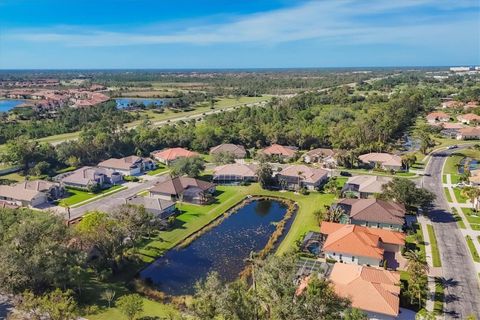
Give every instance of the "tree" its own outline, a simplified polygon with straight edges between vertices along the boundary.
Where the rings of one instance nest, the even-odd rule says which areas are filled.
[[[413,181],[407,179],[394,177],[392,181],[389,182],[382,187],[383,191],[379,197],[386,200],[392,200],[401,203],[405,205],[407,209],[420,208],[424,210],[428,209],[432,204],[435,198],[435,195],[429,191],[423,188],[418,188]]]
[[[213,272],[208,274],[205,280],[197,282],[195,286],[195,293],[192,304],[192,308],[195,315],[201,319],[213,319],[220,313],[221,299],[221,294],[224,289],[222,284],[219,278],[218,273]]]
[[[190,177],[196,177],[200,175],[200,174],[205,168],[204,160],[199,157],[182,157],[174,162],[173,166],[171,171],[173,176],[181,176],[186,175]]]
[[[235,161],[235,155],[231,152],[226,151],[224,152],[214,153],[212,156],[212,162],[216,163],[217,164],[227,164],[234,163]]]
[[[428,149],[434,146],[434,142],[432,138],[430,133],[426,127],[421,127],[414,132],[414,136],[420,141],[420,151],[424,154],[426,154]]]
[[[130,295],[125,295],[121,297],[118,299],[116,304],[122,313],[130,320],[134,320],[137,316],[143,312],[143,300],[140,295],[136,294],[128,294]]]
[[[402,164],[405,168],[408,171],[412,165],[413,165],[416,163],[417,159],[416,155],[414,153],[410,153],[403,156],[402,157]]]
[[[20,303],[16,306],[21,312],[21,319],[33,319],[38,320],[42,319],[55,320],[72,320],[77,319],[77,304],[73,298],[73,293],[70,289],[64,292],[57,288],[53,291],[42,296],[35,296],[30,290],[23,293]]]
[[[421,309],[423,300],[427,294],[428,290],[428,280],[427,275],[429,267],[427,263],[423,257],[419,253],[409,250],[405,255],[408,260],[407,270],[409,273],[409,277],[407,281],[408,285],[407,293],[410,297],[412,305],[416,300],[416,303]]]
[[[327,210],[325,217],[325,221],[332,222],[339,222],[344,215],[346,214],[344,209],[337,205]]]
[[[271,165],[267,162],[260,162],[260,163],[257,169],[256,173],[258,177],[258,180],[262,188],[267,188],[272,183],[272,179],[273,173]]]
[[[100,297],[108,303],[108,308],[110,308],[113,301],[115,297],[116,293],[115,291],[111,289],[106,289],[108,290],[103,291]]]
[[[368,318],[367,314],[361,310],[360,310],[356,308],[350,308],[344,313],[343,318],[345,320],[367,320]]]
[[[332,178],[328,180],[328,182],[324,185],[324,189],[327,193],[336,194],[337,194],[339,187],[338,189],[337,180],[334,178]]]
[[[461,193],[461,194],[466,197],[470,200],[472,205],[474,204],[474,200],[480,197],[480,189],[475,187],[470,187],[469,186],[462,188]],[[475,207],[474,208],[475,210]]]

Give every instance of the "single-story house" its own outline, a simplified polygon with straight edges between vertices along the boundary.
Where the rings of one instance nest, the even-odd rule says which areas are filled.
[[[175,202],[156,197],[141,196],[135,195],[136,196],[130,197],[125,200],[126,204],[134,205],[139,206],[143,206],[147,212],[151,213],[155,216],[161,219],[165,219],[169,217],[175,213],[176,209]]]
[[[261,150],[259,151],[263,154],[269,156],[273,156],[277,157],[281,159],[289,159],[294,158],[297,152],[298,152],[298,148],[293,146],[284,146],[277,144],[272,144],[272,145]]]
[[[258,177],[256,173],[257,166],[253,164],[248,164],[232,163],[234,164],[229,164],[218,166],[214,169],[213,178],[214,183],[224,183],[247,182],[251,182],[256,181]]]
[[[148,158],[144,158],[136,156],[128,156],[120,159],[116,158],[111,158],[99,163],[97,167],[102,168],[111,169],[121,173],[121,174],[130,176],[139,175],[145,171],[155,169],[155,163],[152,159]]]
[[[55,182],[43,180],[33,180],[27,181],[20,182],[14,185],[14,187],[21,189],[29,190],[38,191],[42,192],[46,194],[48,200],[55,200],[60,198],[64,195],[65,191],[61,184]]]
[[[479,107],[479,104],[475,101],[469,101],[468,103],[464,105],[464,109],[471,109]]]
[[[61,175],[59,178],[60,182],[65,186],[69,187],[82,189],[87,190],[97,185],[101,188],[121,183],[123,180],[122,174],[116,171],[111,169],[92,167],[83,167],[77,170]]]
[[[175,177],[159,183],[149,189],[149,195],[152,197],[157,197],[165,200],[174,201],[180,200],[184,202],[188,202],[198,204],[205,204],[210,201],[216,189],[213,183],[189,177]]]
[[[169,165],[179,158],[190,157],[194,157],[199,156],[199,154],[195,152],[179,147],[175,147],[177,148],[169,148],[158,151],[153,152],[152,155],[156,160],[167,165]]]
[[[225,143],[226,144],[221,144],[210,149],[210,155],[225,153],[229,153],[233,155],[235,159],[242,159],[246,157],[247,153],[244,147],[240,145]]]
[[[458,140],[473,140],[480,139],[480,127],[469,127],[465,128],[458,130],[457,139]]]
[[[327,167],[336,167],[337,163],[336,158],[335,160],[336,153],[334,150],[325,148],[317,148],[311,150],[304,154],[303,159],[305,163],[319,163]]]
[[[368,198],[373,196],[376,194],[382,193],[382,187],[386,184],[393,180],[389,177],[380,176],[366,175],[360,175],[358,176],[354,176],[349,178],[345,184],[342,190],[342,194],[345,194],[346,192],[353,193],[353,195],[359,198]]]
[[[438,122],[448,122],[450,119],[450,115],[449,115],[444,112],[440,112],[435,112],[429,113],[426,117],[428,123],[433,124],[437,123]]]
[[[313,190],[319,187],[328,180],[329,172],[325,170],[311,167],[304,165],[290,165],[285,168],[280,172],[276,176],[277,180],[281,186],[285,188],[285,189],[294,190],[304,187],[309,190]]]
[[[406,210],[404,205],[394,202],[377,199],[347,199],[349,198],[341,200],[331,207],[333,208],[340,207],[345,213],[345,217],[342,218],[342,222],[369,227],[390,229],[398,231],[401,231],[405,222],[405,216]]]
[[[352,307],[364,311],[367,315],[367,319],[388,320],[394,320],[399,316],[400,310],[400,273],[377,268],[349,264],[335,263],[330,273],[329,278],[337,294],[342,297],[349,298],[352,303]]]
[[[27,206],[36,207],[44,204],[48,202],[48,197],[46,193],[40,191],[22,188],[21,186],[13,185],[14,186],[6,185],[0,185],[0,199],[12,204],[19,206]]]
[[[446,101],[441,103],[442,108],[446,109],[447,108],[461,108],[463,105],[463,103],[459,101],[449,100],[451,101]]]
[[[440,126],[442,128],[441,130],[441,134],[447,137],[452,138],[456,138],[458,133],[460,129],[465,128],[465,125],[461,123],[441,123]]]
[[[349,264],[353,264],[377,266],[382,266],[385,256],[385,251],[396,255],[401,251],[405,243],[405,236],[403,233],[384,229],[372,228],[349,224],[343,224],[324,221],[321,225],[320,233],[325,236],[325,241],[322,250],[326,258],[340,262]]]
[[[400,156],[394,155],[387,153],[369,153],[365,154],[359,156],[360,161],[370,167],[376,167],[378,166],[383,169],[388,170],[402,170],[402,160]]]
[[[461,122],[467,124],[475,123],[479,123],[480,121],[480,116],[477,115],[472,113],[466,113],[468,114],[463,114],[458,116],[457,119]]]

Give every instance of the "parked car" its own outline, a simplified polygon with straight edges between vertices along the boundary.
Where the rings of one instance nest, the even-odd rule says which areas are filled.
[[[449,150],[458,148],[458,145],[451,145],[453,146],[448,146],[447,149]]]
[[[462,182],[458,183],[455,185],[455,187],[462,188],[466,186],[466,184]]]

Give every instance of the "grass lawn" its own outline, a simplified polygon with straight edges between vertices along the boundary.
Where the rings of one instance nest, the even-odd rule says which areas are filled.
[[[429,236],[432,252],[433,267],[441,267],[441,263],[440,254],[438,249],[436,236],[434,232],[433,226],[429,224],[427,224],[427,228]]]
[[[444,192],[448,202],[453,202],[449,191],[448,188],[445,187],[444,190]]]
[[[435,286],[434,303],[434,313],[437,315],[441,315],[443,314],[444,294],[444,289],[442,284],[440,280],[436,278],[435,282]]]
[[[459,181],[458,167],[457,166],[461,160],[465,156],[455,153],[448,157],[445,163],[445,165],[443,171],[444,174],[451,174],[451,182],[454,183],[458,183]]]
[[[93,193],[86,191],[77,190],[68,188],[66,188],[67,193],[68,191],[69,196],[59,201],[59,205],[65,207],[69,206],[73,206],[81,202],[86,201],[95,197],[103,195],[110,192],[123,190],[125,187],[120,185],[116,185],[101,191],[97,193]]]
[[[446,175],[442,175],[442,183],[445,184],[447,183],[447,176]]]
[[[470,224],[471,229],[476,231],[480,231],[480,224]]]
[[[420,255],[424,259],[426,259],[426,256],[424,238],[423,233],[421,227],[417,224],[415,233],[407,235],[406,238],[406,248],[410,250],[419,251]]]
[[[457,201],[457,202],[462,203],[466,203],[468,199],[468,198],[462,195],[461,190],[460,188],[453,188],[453,190],[455,197]]]
[[[159,165],[155,170],[148,171],[147,174],[147,175],[152,176],[163,173],[169,171],[169,169],[168,167]]]
[[[143,304],[144,310],[142,314],[141,313],[141,318],[158,319],[169,319],[170,316],[178,314],[178,311],[173,307],[171,305],[159,303],[145,298],[143,298]],[[127,320],[127,317],[123,315],[119,309],[112,307],[96,314],[88,315],[88,320],[107,320],[114,319],[123,320],[123,319]]]
[[[139,250],[145,262],[151,262],[165,251],[175,246],[187,237],[199,230],[229,209],[244,199],[247,195],[274,196],[292,200],[297,202],[299,206],[299,210],[293,223],[285,238],[280,245],[277,252],[280,254],[292,249],[295,245],[296,241],[305,233],[312,230],[319,230],[319,225],[316,218],[313,213],[316,209],[322,209],[324,205],[330,205],[336,197],[331,194],[325,194],[313,192],[308,195],[295,194],[292,192],[284,192],[264,190],[256,183],[249,186],[217,186],[218,195],[216,202],[212,204],[203,206],[188,204],[180,204],[176,207],[182,212],[177,218],[174,227],[170,230],[161,233],[158,238],[146,244]]]
[[[462,210],[466,217],[468,222],[472,224],[480,224],[480,215],[478,212],[474,212],[471,208],[462,208]]]
[[[471,253],[472,257],[475,262],[480,262],[480,257],[478,252],[477,251],[472,239],[468,234],[466,237],[467,244]]]
[[[466,226],[462,218],[458,213],[456,208],[451,208],[452,214],[454,218],[457,223],[458,227],[462,229],[466,229]]]

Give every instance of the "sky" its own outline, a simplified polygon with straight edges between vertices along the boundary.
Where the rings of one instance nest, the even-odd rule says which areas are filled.
[[[4,0],[0,0],[0,69],[98,69],[121,68],[257,68],[414,66],[480,65],[480,0],[266,0]]]

